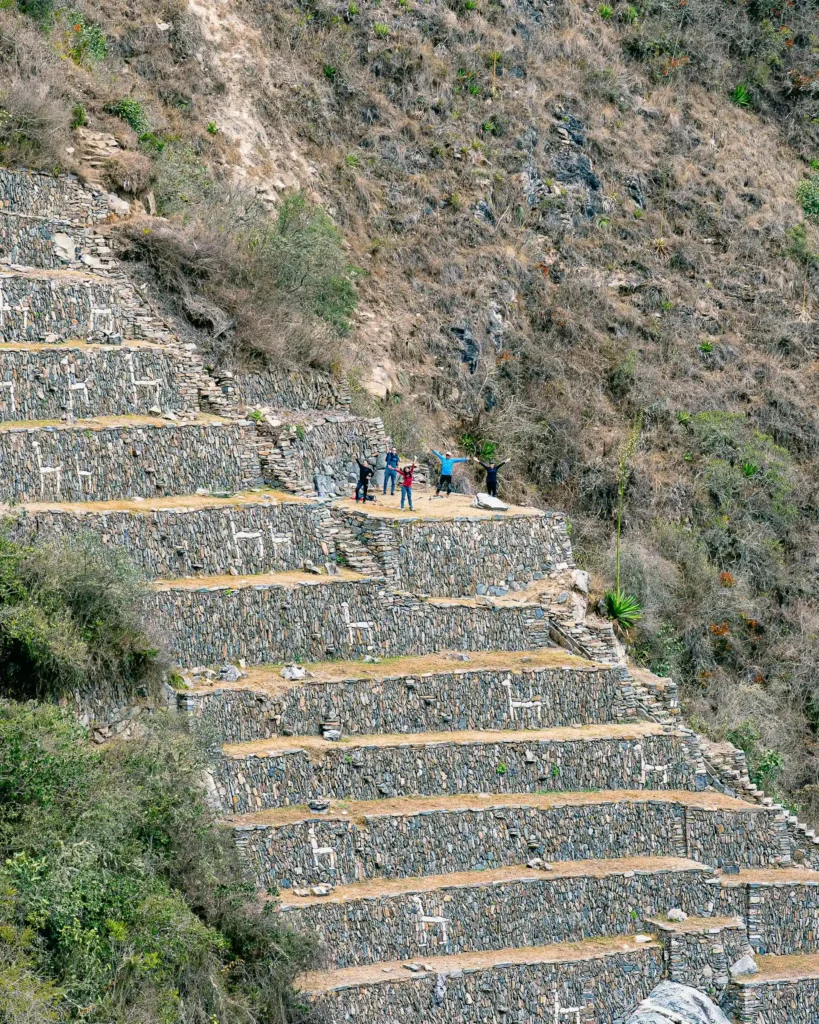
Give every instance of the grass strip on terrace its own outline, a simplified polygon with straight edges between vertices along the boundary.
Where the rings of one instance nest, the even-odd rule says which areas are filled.
[[[225,818],[224,823],[231,826],[285,826],[305,821],[340,820],[363,824],[371,817],[398,817],[434,812],[452,813],[510,808],[536,808],[546,810],[555,808],[626,803],[652,803],[677,804],[696,809],[768,813],[764,807],[713,791],[698,792],[681,790],[661,791],[637,790],[600,790],[573,792],[554,792],[538,794],[464,794],[422,797],[395,797],[372,801],[331,800],[329,809],[318,816],[305,805],[279,807]]]
[[[486,970],[500,967],[542,964],[573,963],[648,950],[657,952],[659,947],[656,941],[638,943],[634,937],[612,937],[535,947],[518,947],[499,950],[464,953],[443,957],[425,957],[418,960],[392,961],[330,971],[314,971],[297,978],[297,987],[305,993],[316,994],[337,989],[385,983],[408,982],[429,976],[448,975],[464,971]],[[416,963],[422,970],[411,973],[403,968],[406,963]]]
[[[496,886],[508,882],[546,882],[559,878],[599,878],[628,874],[656,874],[681,871],[711,875],[713,870],[710,866],[686,858],[666,857],[632,857],[613,859],[597,859],[550,862],[551,868],[547,871],[515,865],[496,868],[403,878],[375,878],[350,884],[336,886],[329,896],[295,896],[290,889],[272,897],[282,909],[330,903],[345,903],[358,900],[431,892],[455,888]]]
[[[421,747],[431,745],[465,745],[584,741],[609,740],[636,740],[649,736],[663,735],[666,731],[661,725],[649,722],[624,724],[615,723],[516,731],[508,730],[492,731],[470,730],[449,732],[382,734],[343,737],[338,741],[328,741],[319,736],[275,737],[236,744],[224,745],[223,750],[226,756],[237,759],[249,756],[262,756],[302,750],[320,755],[340,748],[351,749],[362,747]]]

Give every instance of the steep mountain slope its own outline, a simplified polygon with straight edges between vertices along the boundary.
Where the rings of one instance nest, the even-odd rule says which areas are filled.
[[[572,520],[576,550],[601,581],[610,581],[619,451],[637,422],[641,438],[627,474],[623,580],[645,605],[645,616],[631,637],[634,658],[677,679],[698,727],[743,744],[759,781],[777,783],[807,811],[814,802],[815,653],[819,624],[816,576],[816,271],[815,190],[808,160],[815,155],[816,9],[812,3],[711,5],[703,0],[595,6],[534,0],[326,3],[198,2],[131,5],[106,1],[82,6],[83,24],[99,24],[108,42],[104,58],[62,61],[51,91],[85,107],[88,131],[114,132],[121,150],[103,170],[120,190],[194,224],[212,219],[233,181],[243,182],[274,212],[288,188],[298,185],[323,204],[344,235],[360,300],[349,338],[359,409],[378,411],[408,453],[445,438],[479,447],[491,441],[515,458],[505,480],[510,496],[566,510]],[[2,38],[26,41],[17,76],[43,75],[48,52],[74,30],[70,17],[59,16],[46,34],[6,11]],[[134,130],[123,122],[122,97],[140,100],[147,119]],[[227,337],[225,323],[199,316],[197,329]],[[216,193],[196,185],[200,173],[222,183]],[[81,137],[71,156],[88,169]]]

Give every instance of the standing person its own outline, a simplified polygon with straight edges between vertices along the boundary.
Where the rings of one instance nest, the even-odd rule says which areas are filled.
[[[497,465],[494,461],[486,463],[476,457],[474,460],[482,466],[486,473],[486,491],[490,496],[497,497],[497,474],[500,468],[507,464],[512,459],[507,459]]]
[[[398,470],[398,473],[401,477],[401,509],[404,510],[405,499],[408,501],[410,511],[414,511],[412,497],[412,493],[413,475],[415,467],[415,462],[410,466]]]
[[[359,479],[356,486],[355,497],[356,502],[362,500],[366,503],[368,496],[368,489],[370,480],[375,471],[366,458],[362,461],[356,457],[356,461],[359,468]],[[360,500],[359,496],[363,491],[363,496]]]
[[[454,458],[451,453],[447,451],[443,455],[438,451],[433,449],[433,454],[441,461],[440,475],[436,491],[436,496],[439,496],[441,490],[445,485],[447,496],[451,493],[452,477],[453,469],[456,464],[468,462],[468,458]]]
[[[396,447],[391,447],[386,456],[386,464],[384,476],[383,493],[386,496],[388,483],[392,486],[390,492],[393,496],[395,491],[399,461],[399,457]]]

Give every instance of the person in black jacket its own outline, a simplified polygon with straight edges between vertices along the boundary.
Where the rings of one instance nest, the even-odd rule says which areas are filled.
[[[355,497],[356,502],[362,500],[366,503],[368,496],[368,489],[370,480],[374,473],[374,469],[366,459],[362,460],[355,458],[359,468],[359,479],[356,486]]]
[[[486,473],[486,491],[490,496],[497,497],[497,476],[499,469],[512,460],[507,459],[497,465],[494,461],[486,463],[479,459],[474,459],[482,466]]]

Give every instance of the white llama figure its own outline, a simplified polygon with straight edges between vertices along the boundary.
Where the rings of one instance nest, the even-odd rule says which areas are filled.
[[[368,621],[356,622],[351,621],[349,605],[346,601],[342,605],[345,623],[347,627],[349,637],[349,641],[352,646],[356,641],[355,630],[373,630],[373,623]]]
[[[542,702],[539,697],[522,700],[515,700],[512,695],[513,685],[512,677],[508,676],[500,685],[507,690],[510,716],[512,721],[516,721],[516,709],[525,709],[533,711],[539,723],[542,721]]]
[[[336,854],[332,847],[328,846],[319,847],[316,835],[315,828],[312,824],[307,832],[312,850],[314,868],[321,869],[321,858],[325,856],[328,860],[330,869],[335,871],[337,861]]]
[[[237,531],[235,523],[231,517],[230,522],[234,547],[237,559],[241,559],[240,540],[255,540],[256,544],[257,554],[260,559],[264,557],[264,546],[261,531]]]
[[[74,409],[74,393],[82,394],[83,403],[87,406],[89,401],[87,383],[85,382],[68,383],[68,410],[73,413]]]
[[[56,491],[58,498],[61,491],[61,481],[62,467],[53,467],[43,466],[41,448],[40,442],[33,442],[37,461],[40,478],[40,487],[41,497],[45,498],[45,483],[46,477],[54,477],[56,485]]]
[[[438,940],[440,944],[446,944],[448,940],[448,919],[442,916],[426,915],[424,911],[420,896],[411,896],[416,908],[415,914],[418,943],[419,947],[425,947],[429,945],[428,928],[433,925],[438,927]]]
[[[10,413],[16,413],[15,392],[15,385],[13,381],[4,381],[0,383],[0,389],[4,389],[10,391],[9,403]]]
[[[134,371],[133,360],[133,353],[129,352],[126,357],[129,365],[130,376],[133,393],[134,404],[137,405],[139,401],[139,388],[156,389],[155,400],[157,405],[159,402],[159,397],[162,386],[162,381],[153,379],[136,379]]]
[[[90,492],[91,487],[90,482],[93,475],[91,471],[82,470],[81,471],[78,458],[75,461],[75,468],[78,484],[79,493]],[[88,481],[87,486],[84,486],[84,481]]]
[[[562,1007],[559,996],[556,988],[553,989],[554,1009],[554,1024],[561,1024],[565,1018],[574,1018],[571,1024],[581,1024],[581,1017],[582,1007]]]
[[[669,778],[668,774],[670,765],[653,765],[646,762],[644,755],[643,744],[637,744],[635,748],[635,752],[639,750],[641,763],[641,783],[645,787],[649,773],[662,773],[662,783],[668,786]]]

